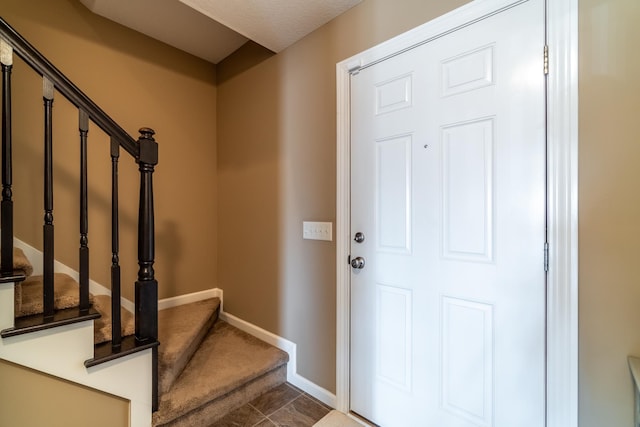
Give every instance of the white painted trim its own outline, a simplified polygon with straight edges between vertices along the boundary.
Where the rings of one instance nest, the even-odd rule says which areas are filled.
[[[550,245],[550,267],[548,277],[547,319],[547,427],[578,427],[578,193],[578,0],[547,0],[547,42],[549,46],[548,107],[548,198],[549,206],[548,237]]]
[[[200,301],[217,297],[222,301],[223,293],[221,289],[215,288],[192,293],[181,295],[174,297],[159,300],[158,305],[158,310],[162,310],[199,301]]]
[[[339,63],[336,71],[337,95],[337,157],[336,248],[337,257],[336,266],[337,277],[336,306],[336,351],[336,409],[344,413],[349,413],[349,383],[350,373],[349,369],[350,351],[350,310],[349,306],[350,296],[350,289],[349,284],[351,271],[348,262],[350,251],[350,154],[349,148],[350,134],[350,76],[351,64],[347,61]]]
[[[0,283],[0,330],[11,328],[15,326],[15,282],[10,282],[8,283]]]
[[[289,354],[289,361],[287,367],[287,381],[298,388],[331,407],[335,407],[336,403],[336,396],[330,392],[305,378],[297,373],[297,345],[290,341],[252,324],[241,319],[229,313],[222,311],[220,315],[221,320],[225,321],[231,325],[259,339],[284,351]]]
[[[547,346],[547,427],[578,427],[578,254],[577,162],[578,148],[578,95],[577,50],[578,30],[577,26],[578,0],[555,0],[547,2],[547,38],[550,49],[550,67],[548,101],[549,170],[548,174],[550,266],[548,283]],[[337,373],[336,409],[349,413],[349,290],[350,268],[346,262],[350,244],[349,168],[350,160],[349,141],[350,135],[349,100],[350,71],[358,64],[362,67],[375,63],[424,41],[450,31],[466,23],[519,2],[504,0],[476,0],[419,27],[337,64],[337,210],[336,214],[337,276]]]

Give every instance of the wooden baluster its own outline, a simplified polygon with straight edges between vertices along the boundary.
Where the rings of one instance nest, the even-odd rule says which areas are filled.
[[[53,164],[52,141],[52,112],[54,93],[54,85],[47,77],[43,77],[44,122],[44,208],[45,212],[44,216],[43,237],[44,248],[43,261],[43,273],[44,277],[43,292],[44,318],[52,318],[54,314],[54,238],[53,211]]]
[[[118,175],[119,145],[118,141],[112,137],[111,142],[112,176],[112,260],[111,273],[112,335],[112,346],[115,350],[121,346],[121,311],[120,307],[121,297],[121,277],[119,261],[119,236]]]
[[[138,279],[135,286],[135,314],[136,336],[139,340],[145,341],[150,340],[156,341],[158,334],[158,287],[153,268],[155,252],[153,190],[152,177],[158,159],[158,149],[156,141],[153,139],[154,131],[148,128],[141,128],[138,143],[138,159],[140,175],[140,197],[138,231],[138,262],[139,266]],[[157,347],[154,346],[152,356],[152,410],[158,410],[158,358]]]
[[[87,150],[87,139],[89,123],[89,118],[87,113],[79,109],[80,154],[80,233],[79,266],[80,292],[79,305],[80,313],[87,313],[89,309],[89,258],[88,235],[88,173]]]
[[[0,226],[2,231],[0,245],[0,272],[3,274],[13,274],[13,212],[12,189],[12,126],[11,76],[13,56],[13,50],[5,41],[0,39],[0,61],[2,68],[2,87],[3,91],[2,104],[2,200],[0,203]]]

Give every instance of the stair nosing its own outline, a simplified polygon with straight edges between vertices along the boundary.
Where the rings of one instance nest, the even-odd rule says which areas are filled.
[[[16,283],[23,282],[28,276],[21,270],[13,270],[12,272],[8,273],[0,273],[0,283]]]
[[[119,348],[115,349],[111,346],[111,341],[101,343],[94,346],[94,357],[85,361],[84,364],[86,368],[89,368],[139,352],[159,346],[159,342],[155,340],[139,341],[135,336],[131,335],[122,338],[122,342]]]
[[[92,321],[100,317],[100,314],[91,307],[85,314],[77,307],[57,310],[52,317],[47,318],[41,313],[14,319],[16,326],[0,331],[1,338],[6,338],[55,328],[61,326],[73,324],[91,320]],[[27,325],[20,326],[21,323]]]

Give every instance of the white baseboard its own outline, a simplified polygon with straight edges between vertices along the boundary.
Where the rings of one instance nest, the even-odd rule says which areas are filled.
[[[290,341],[243,320],[229,313],[222,311],[219,317],[223,320],[243,331],[288,353],[289,355],[289,361],[287,367],[287,381],[330,407],[335,408],[336,402],[336,395],[310,381],[297,373],[297,353],[296,344]]]
[[[215,288],[189,294],[181,295],[174,297],[159,300],[158,305],[158,309],[162,310],[178,306],[212,298],[217,297],[222,301],[223,294],[221,289]]]

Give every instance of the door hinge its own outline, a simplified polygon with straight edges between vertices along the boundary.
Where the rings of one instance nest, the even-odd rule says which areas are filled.
[[[347,64],[347,69],[349,73],[353,76],[359,74],[360,71],[362,67],[362,65],[361,61],[353,61]]]
[[[545,45],[544,47],[543,62],[543,70],[545,75],[548,75],[549,73],[549,50],[548,45]]]
[[[544,247],[544,271],[547,272],[548,272],[549,268],[549,243],[547,242],[545,242]]]

